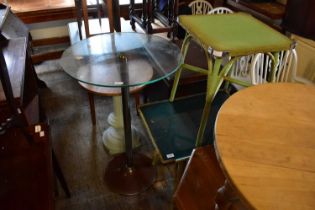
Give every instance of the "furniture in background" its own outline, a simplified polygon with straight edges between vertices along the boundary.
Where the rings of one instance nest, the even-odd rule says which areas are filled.
[[[39,125],[37,124],[25,128],[33,141],[29,142],[20,128],[11,128],[7,129],[5,134],[0,134],[0,145],[1,149],[0,154],[0,171],[1,193],[0,200],[2,209],[31,209],[38,210],[42,209],[53,210],[54,208],[53,171],[51,151],[49,137],[48,126],[44,124]],[[42,128],[38,131],[38,126]]]
[[[132,147],[132,134],[136,131],[132,130],[131,124],[129,102],[129,88],[146,85],[156,82],[168,77],[176,71],[181,61],[181,55],[178,47],[170,41],[160,37],[137,33],[114,33],[95,36],[81,41],[67,49],[64,53],[60,62],[64,70],[72,77],[81,82],[97,86],[115,88],[121,88],[121,93],[124,129],[124,142],[118,142],[116,143],[125,147],[125,153],[115,156],[108,164],[105,173],[105,180],[110,190],[120,194],[131,195],[139,193],[150,187],[155,179],[156,174],[156,170],[152,165],[151,159],[142,154],[134,153]]]
[[[276,63],[274,61],[275,57],[270,52],[264,53],[258,53],[254,55],[244,56],[239,59],[232,67],[231,71],[226,80],[233,83],[234,80],[241,80],[250,84],[245,86],[243,85],[233,84],[236,88],[238,90],[242,89],[247,86],[260,84],[270,82],[294,82],[307,83],[307,81],[300,79],[296,79],[297,64],[298,60],[296,50],[294,49],[290,49],[292,50],[280,51],[276,58],[278,62],[277,62],[276,66],[272,66]]]
[[[235,13],[231,14],[211,15],[184,15],[179,17],[179,23],[187,30],[187,35],[182,46],[182,53],[185,59],[186,52],[192,39],[196,39],[207,52],[207,57],[208,69],[204,69],[186,64],[182,64],[181,68],[176,72],[174,84],[170,98],[170,102],[174,100],[177,88],[177,84],[180,79],[182,70],[189,70],[207,75],[208,83],[205,103],[196,140],[196,146],[201,146],[204,139],[204,133],[209,116],[213,100],[224,80],[227,80],[231,68],[236,61],[243,56],[251,55],[260,52],[273,52],[272,56],[277,57],[279,51],[291,49],[292,45],[292,41],[285,36],[274,30],[248,14],[240,13]],[[233,80],[233,82],[241,85],[248,86],[248,82]],[[222,61],[227,58],[229,61],[223,65]],[[274,59],[274,66],[277,66],[277,59]],[[239,30],[241,26],[243,30]],[[249,33],[242,33],[246,31]],[[226,25],[229,27],[224,27]]]
[[[234,12],[230,9],[226,7],[217,7],[212,9],[207,13],[210,14],[227,14],[232,13]]]
[[[240,90],[249,86],[252,85],[251,71],[251,67],[253,63],[252,60],[253,62],[254,55],[246,55],[248,56],[243,56],[238,59],[233,65],[228,75],[225,79],[226,80],[224,85],[225,91],[229,92],[227,93],[232,93],[231,89],[229,85],[231,84],[236,90]],[[242,84],[236,84],[239,82],[234,83],[234,81],[241,81],[244,83]]]
[[[272,56],[271,58],[270,53],[259,53],[255,55],[252,61],[250,73],[252,82],[253,86],[254,85],[270,82],[295,82],[297,65],[297,54],[294,48],[293,50],[281,51],[279,54],[277,59],[279,63],[274,67],[276,71],[272,71],[273,65]]]
[[[97,0],[96,11],[97,9],[98,19],[90,20],[88,14],[89,14],[88,10],[88,6],[86,0],[76,0],[75,5],[77,13],[77,27],[71,26],[74,23],[69,23],[68,26],[70,37],[70,42],[72,45],[79,41],[90,37],[94,35],[105,33],[113,33],[114,29],[113,7],[111,0],[107,1],[106,2],[108,18],[107,19],[101,18],[104,16],[105,10],[104,12],[105,3],[103,0],[101,4]],[[110,96],[117,93],[114,92],[105,88],[99,88],[92,85],[85,85],[79,82],[80,86],[86,90],[88,94],[91,118],[93,125],[97,124],[96,123],[95,108],[94,98],[94,94],[102,95],[106,96]],[[83,21],[84,30],[82,30],[82,17]],[[90,32],[90,22],[92,27],[92,32]],[[120,31],[120,24],[119,24],[117,29]],[[100,29],[95,32],[95,28]],[[108,24],[103,22],[108,21]]]
[[[198,130],[198,119],[201,118],[203,105],[205,102],[204,97],[204,90],[201,91],[190,86],[190,94],[182,93],[180,98],[172,103],[167,100],[161,100],[158,102],[152,102],[140,106],[140,114],[152,141],[155,147],[158,152],[159,160],[163,163],[175,162],[178,163],[189,158],[193,149],[195,146],[195,136]],[[193,15],[204,14],[209,14],[208,12],[213,10],[212,6],[208,1],[202,0],[197,0],[188,3]],[[198,86],[194,80],[198,80],[199,86],[205,87],[204,83],[201,85],[203,75],[189,74],[191,72],[184,72],[188,75],[184,75],[186,81],[190,80],[193,85]],[[221,93],[214,103],[214,110],[210,115],[215,118],[218,109],[227,97],[227,94]],[[197,53],[200,57],[192,56],[195,59],[200,58],[204,59],[206,58],[202,55],[204,50],[194,43],[192,53]],[[212,136],[212,128],[208,126],[207,136]],[[203,144],[212,144],[212,140],[210,138]],[[173,77],[169,84],[173,85],[174,81]],[[229,11],[228,7],[223,9],[226,11]],[[198,63],[199,66],[203,67],[203,64]],[[220,7],[220,12],[223,7]],[[170,96],[167,94],[166,98]],[[186,104],[188,100],[190,103]],[[215,10],[216,13],[219,10]],[[179,163],[178,166],[181,167]]]
[[[81,40],[83,38],[81,30],[82,22],[82,17],[84,22],[83,23],[86,37],[90,37],[91,33],[90,34],[89,21],[89,13],[90,15],[92,9],[97,10],[93,13],[95,13],[99,22],[100,26],[102,25],[102,18],[106,15],[107,15],[109,24],[109,30],[111,33],[115,31],[114,30],[119,32],[121,31],[120,20],[119,8],[118,1],[106,0],[97,0],[95,5],[89,5],[86,0],[75,0],[76,15],[80,37]]]
[[[284,16],[282,25],[285,31],[292,34],[292,38],[297,41],[297,47],[296,47],[299,58],[298,68],[297,75],[297,80],[311,84],[315,84],[315,75],[314,71],[315,59],[315,32],[314,27],[315,21],[315,16],[313,12],[315,9],[315,2],[310,0],[300,0],[302,1],[294,0],[288,0],[285,14]]]
[[[315,183],[315,164],[314,160],[315,144],[315,97],[315,86],[290,83],[270,83],[251,87],[238,92],[231,96],[223,105],[219,112],[216,123],[215,138],[215,148],[218,160],[227,178],[226,186],[234,190],[234,200],[228,195],[229,191],[221,187],[218,197],[219,206],[230,206],[239,199],[254,209],[315,209],[314,193]]]
[[[144,30],[149,34],[155,33],[159,33],[168,32],[169,37],[174,31],[176,24],[174,23],[177,17],[177,0],[168,0],[166,9],[163,14],[159,7],[159,0],[142,0],[142,9],[135,9],[135,5],[134,0],[130,0],[129,14],[130,18],[130,23],[133,30],[136,28],[136,22]],[[158,20],[163,24],[158,27],[153,27],[152,24],[156,21],[154,20]]]
[[[196,0],[192,1],[188,6],[191,8],[191,14],[193,15],[208,14],[213,8],[213,7],[208,1],[204,0]]]
[[[225,6],[230,8],[235,11],[245,12],[249,13],[255,17],[259,19],[273,27],[279,29],[280,31],[282,27],[281,24],[283,18],[286,10],[286,5],[283,4],[276,1],[264,0],[259,1],[251,0],[225,0]],[[287,0],[290,1],[292,0]]]
[[[217,189],[224,184],[225,178],[216,158],[214,150],[212,146],[208,145],[194,149],[189,160],[182,176],[173,196],[174,204],[177,210],[208,210],[213,209],[214,200],[216,195]]]
[[[96,123],[96,116],[94,99],[94,95],[109,96],[113,98],[114,112],[110,113],[107,120],[110,126],[104,131],[103,136],[103,140],[105,147],[110,154],[118,154],[124,152],[125,148],[123,143],[124,141],[123,120],[121,102],[121,91],[119,88],[107,87],[102,87],[84,83],[79,81],[79,85],[87,91],[88,95],[90,110],[91,119],[94,126]],[[88,38],[94,35],[103,34],[113,32],[111,28],[109,19],[105,18],[97,19],[86,19],[89,17],[84,17],[84,27],[81,25],[74,22],[68,24],[70,39],[71,44],[74,45],[81,41],[80,40]],[[140,94],[139,92],[143,90],[144,86],[140,87],[134,87],[130,90],[133,95],[135,99],[136,104],[136,108],[140,105]],[[137,131],[133,128],[134,132],[133,133],[133,147],[137,147],[140,146],[139,136]],[[78,5],[79,6],[78,10],[83,10],[83,14],[86,14],[86,7]],[[85,33],[86,29],[90,31],[89,34]],[[78,29],[82,26],[82,31]],[[82,34],[80,38],[80,33]]]
[[[108,18],[102,18],[103,15],[99,14],[98,19],[88,19],[88,6],[86,5],[86,1],[76,1],[77,17],[77,24],[73,23],[69,23],[68,26],[71,46],[81,40],[89,37],[94,35],[112,32],[121,30],[120,21],[115,20],[113,23],[113,14],[118,12],[113,8],[112,1],[107,1],[107,12],[103,10],[99,12],[108,14]],[[119,89],[115,88],[102,87],[98,87],[91,85],[86,84],[79,82],[80,86],[86,90],[88,94],[90,108],[91,118],[93,125],[96,125],[96,120],[94,99],[94,95],[109,96],[113,96],[114,104],[117,104],[116,101],[120,104],[119,97],[114,97],[121,94]],[[120,130],[119,135],[113,133],[114,131],[110,128],[110,134],[106,134],[107,138],[119,138],[123,141],[123,137],[122,128],[123,128],[121,111],[119,111],[115,108],[116,112],[112,113],[108,121],[111,126],[115,128],[115,132]],[[143,88],[143,87],[133,90],[136,102],[136,107],[138,107],[140,103],[140,97],[139,93]],[[113,147],[116,148],[107,150],[112,154],[121,153],[124,148],[117,148]],[[115,26],[115,23],[119,22],[118,26]],[[83,27],[82,27],[82,15],[83,17]],[[104,9],[104,4],[100,5]],[[139,143],[135,144],[139,146]]]
[[[0,93],[0,100],[4,106],[8,106],[13,117],[17,118],[24,126],[37,123],[42,119],[39,101],[38,87],[46,87],[45,83],[38,79],[30,57],[30,52],[29,33],[26,26],[11,12],[10,8],[0,4],[0,10],[1,16],[0,23],[1,27],[0,32],[1,51],[0,55],[1,75],[1,81],[2,87]]]
[[[86,37],[90,37],[90,31],[88,18],[89,14],[88,7],[86,0],[75,0],[76,15],[79,35],[80,40],[84,39],[83,38],[82,27],[82,17],[83,19],[84,33]],[[96,3],[96,5],[91,5],[94,7],[90,9],[95,9],[99,23],[99,24],[101,28],[102,22],[102,17],[104,16],[105,12],[109,14],[108,15],[108,19],[110,32],[114,32],[112,8],[112,2],[111,0],[109,6],[107,3],[108,11],[106,12],[105,9],[105,2],[102,0],[102,2],[99,2],[99,0]]]
[[[1,205],[8,209],[19,209],[23,208],[38,209],[53,209],[53,200],[52,175],[53,169],[63,188],[67,196],[71,196],[65,180],[50,144],[47,124],[43,123],[44,119],[44,113],[40,106],[38,88],[39,82],[30,58],[29,53],[28,31],[24,27],[16,28],[20,22],[16,18],[11,12],[9,7],[5,7],[1,6],[1,24],[0,46],[1,50],[0,55],[0,77],[1,81],[0,96],[0,120],[1,124],[0,129],[1,182],[2,182]]]
[[[308,39],[295,35],[290,36],[295,40],[297,44],[296,46],[296,50],[299,57],[299,61],[297,67],[297,75],[296,80],[298,81],[302,81],[302,83],[315,84],[315,73],[314,69],[315,63],[315,41],[313,40]]]
[[[315,40],[315,31],[314,27],[315,23],[315,15],[313,11],[315,10],[315,2],[311,0],[288,0],[286,9],[282,25],[284,29],[288,32],[302,36],[309,39]]]
[[[183,57],[185,58],[191,39],[194,39],[203,46],[203,50],[207,52],[206,57],[208,64],[208,69],[205,69],[183,63],[180,68],[176,73],[170,98],[167,100],[156,102],[140,106],[140,115],[144,122],[154,146],[157,150],[162,163],[175,162],[180,167],[183,160],[189,158],[193,149],[200,146],[213,143],[213,131],[216,115],[222,103],[228,98],[229,94],[219,90],[225,79],[241,85],[250,86],[250,82],[234,79],[229,77],[229,72],[238,59],[263,51],[275,51],[273,56],[277,56],[279,50],[290,48],[292,41],[283,35],[277,32],[248,15],[240,13],[239,14],[205,15],[194,15],[180,16],[180,22],[188,32],[181,49]],[[182,71],[190,70],[205,75],[208,79],[208,87],[206,87],[206,94],[180,98],[175,98],[176,91]],[[241,26],[246,26],[245,31],[259,32],[255,36],[252,34],[245,36],[239,28]],[[232,23],[226,28],[222,30],[222,26],[225,22]],[[222,60],[227,58],[228,62],[223,65]],[[218,26],[221,30],[216,30]],[[256,36],[261,36],[258,40]]]

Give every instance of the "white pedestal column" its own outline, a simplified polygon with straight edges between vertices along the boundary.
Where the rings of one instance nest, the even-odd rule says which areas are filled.
[[[125,152],[125,146],[124,129],[123,122],[122,105],[122,101],[121,96],[113,96],[113,102],[114,112],[110,113],[107,120],[110,125],[103,133],[103,137],[102,138],[104,145],[108,151],[111,155]],[[132,131],[132,144],[133,148],[140,146],[140,137],[139,133],[135,127],[131,125]]]

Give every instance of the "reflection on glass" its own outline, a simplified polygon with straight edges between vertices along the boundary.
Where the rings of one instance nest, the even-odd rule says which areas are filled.
[[[64,70],[71,76],[79,81],[94,85],[110,87],[131,86],[135,86],[147,84],[164,78],[176,71],[181,61],[180,49],[173,43],[167,40],[157,36],[135,33],[114,33],[95,36],[77,43],[66,50],[63,54],[60,63]],[[120,61],[118,58],[121,53],[127,58],[127,68],[123,69],[120,68]],[[123,74],[125,79],[121,78]]]

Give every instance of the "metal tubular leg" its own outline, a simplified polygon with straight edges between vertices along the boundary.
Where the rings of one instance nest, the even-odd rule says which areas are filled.
[[[272,68],[271,75],[271,79],[268,81],[272,82],[275,82],[276,80],[277,67],[279,63],[279,52],[274,53],[272,54],[273,58]]]
[[[210,111],[212,102],[216,94],[218,87],[223,79],[219,76],[220,68],[222,62],[222,58],[217,58],[215,61],[213,69],[211,73],[209,73],[208,78],[207,86],[206,101],[203,111],[199,128],[196,141],[196,147],[201,146],[203,141],[204,132],[208,121]]]
[[[129,88],[127,87],[123,87],[121,88],[122,98],[122,102],[123,116],[124,126],[125,144],[125,148],[127,159],[127,166],[132,168],[133,164],[132,143],[131,119],[130,115],[129,98]]]
[[[173,85],[171,92],[171,94],[169,99],[172,103],[173,102],[175,97],[178,85],[179,80],[181,75],[182,69],[182,67],[180,67],[178,71],[176,73]],[[186,36],[183,42],[181,49],[181,53],[183,56],[183,61],[184,61],[187,54],[188,48],[190,44],[190,40],[193,38],[189,35],[186,35]]]
[[[129,13],[130,23],[133,30],[135,30],[135,21],[133,15],[134,17],[134,0],[130,0]]]
[[[106,169],[104,178],[106,182],[109,189],[114,192],[125,195],[134,195],[144,191],[150,187],[153,183],[155,179],[156,175],[156,169],[152,165],[152,160],[144,155],[135,153],[134,156],[132,149],[132,137],[131,122],[129,102],[129,88],[130,87],[126,86],[121,87],[122,99],[122,104],[123,118],[125,141],[126,153],[114,157],[108,164]],[[127,59],[122,53],[119,57],[121,63],[120,67],[122,80],[127,86],[129,77],[126,77],[127,67],[128,69]]]

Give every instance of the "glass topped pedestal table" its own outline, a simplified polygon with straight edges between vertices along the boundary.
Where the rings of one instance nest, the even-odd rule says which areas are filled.
[[[107,166],[105,173],[105,180],[110,190],[117,193],[128,195],[136,194],[145,190],[152,185],[156,175],[156,169],[152,166],[150,158],[146,157],[145,155],[133,153],[132,146],[132,134],[129,101],[129,89],[153,83],[161,80],[173,74],[178,68],[182,60],[179,48],[174,44],[167,40],[157,36],[135,33],[114,33],[95,36],[88,39],[80,41],[69,48],[63,53],[60,63],[64,70],[72,77],[80,82],[95,86],[121,89],[123,118],[125,142],[125,153],[114,157]]]

